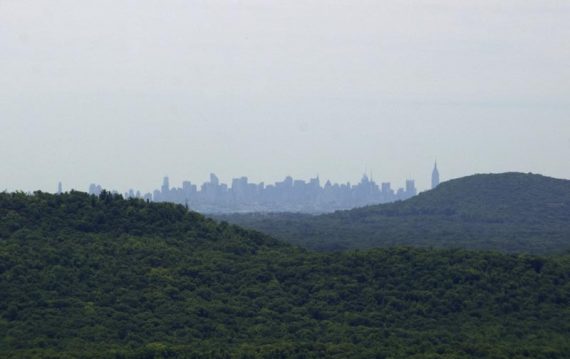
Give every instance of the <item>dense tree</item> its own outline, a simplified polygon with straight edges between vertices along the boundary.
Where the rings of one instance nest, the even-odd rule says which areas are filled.
[[[496,358],[565,358],[570,357],[570,256],[547,257],[454,250],[398,248],[326,253],[311,252],[279,242],[263,234],[224,223],[219,224],[180,206],[129,200],[107,193],[96,197],[77,192],[53,195],[38,193],[30,196],[20,193],[0,193],[0,357],[74,358],[78,357],[153,358],[159,357],[262,358],[456,358],[473,357]]]

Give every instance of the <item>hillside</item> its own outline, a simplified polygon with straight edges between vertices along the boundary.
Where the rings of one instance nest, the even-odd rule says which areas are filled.
[[[397,245],[494,250],[507,252],[548,253],[570,251],[570,181],[551,178],[533,174],[505,173],[476,175],[445,182],[434,190],[426,192],[406,201],[336,212],[332,214],[315,216],[297,214],[248,214],[220,216],[216,218],[262,231],[283,240],[309,248],[321,250],[336,250],[359,248],[387,247]]]
[[[74,192],[61,195],[0,193],[0,357],[29,358],[175,358],[434,358],[505,357],[566,358],[570,356],[570,256],[543,257],[467,251],[396,248],[357,252],[316,253],[292,247],[255,232],[211,221],[180,206],[131,200],[104,193],[99,197]]]

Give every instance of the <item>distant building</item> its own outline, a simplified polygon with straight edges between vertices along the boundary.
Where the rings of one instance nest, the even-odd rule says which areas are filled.
[[[432,174],[432,189],[436,188],[440,183],[440,177],[439,172],[437,166],[437,162],[435,162],[434,168]]]
[[[89,194],[99,196],[101,193],[103,189],[101,185],[93,184],[92,183],[89,187]]]
[[[165,176],[163,179],[163,183],[161,189],[162,193],[168,193],[170,189],[169,181],[169,177]]]
[[[62,182],[60,182],[59,181],[58,186],[57,194],[62,194],[63,192],[62,186]]]
[[[409,198],[413,197],[413,196],[417,195],[417,190],[415,186],[415,181],[413,180],[407,180],[406,183],[406,188],[405,193],[406,191],[406,197]]]
[[[219,186],[219,179],[214,173],[210,173],[210,183],[215,187]],[[247,177],[246,180],[247,182]]]

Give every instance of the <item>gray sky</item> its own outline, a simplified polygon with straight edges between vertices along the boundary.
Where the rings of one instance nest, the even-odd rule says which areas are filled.
[[[376,181],[388,180],[399,187],[407,177],[415,178],[420,189],[427,188],[433,162],[437,157],[443,180],[479,172],[521,171],[570,178],[570,2],[562,0],[392,1],[273,0],[223,1],[168,0],[92,1],[66,0],[0,0],[0,190],[55,190],[60,179],[66,188],[85,190],[91,181],[122,191],[132,187],[147,191],[159,186],[163,175],[169,175],[174,186],[186,179],[201,183],[214,171],[224,183],[244,174],[254,181],[274,182],[288,175],[303,179],[317,175],[337,182],[358,181],[365,170],[372,171]]]

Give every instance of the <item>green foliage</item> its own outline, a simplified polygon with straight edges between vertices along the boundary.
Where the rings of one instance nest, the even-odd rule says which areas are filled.
[[[108,193],[95,197],[76,192],[60,195],[38,193],[32,195],[0,193],[0,357],[53,358],[325,358],[566,358],[570,356],[570,256],[547,257],[452,250],[398,248],[328,253],[311,252],[283,244],[264,235],[224,223],[218,224],[180,206],[123,199]]]
[[[285,241],[315,250],[341,250],[358,248],[362,249],[405,245],[428,247],[478,249],[510,252],[542,254],[570,251],[570,181],[528,174],[507,173],[495,175],[476,175],[443,183],[434,190],[423,193],[407,201],[361,208],[318,216],[285,213],[279,214],[243,214],[221,216],[217,218],[246,227],[256,229]]]

